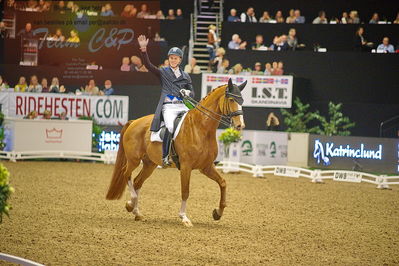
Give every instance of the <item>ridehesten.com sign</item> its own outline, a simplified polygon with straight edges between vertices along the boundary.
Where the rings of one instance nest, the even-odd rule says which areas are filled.
[[[71,119],[76,119],[81,116],[93,116],[99,124],[108,125],[112,125],[125,124],[128,120],[129,96],[78,96],[71,94],[35,93],[18,93],[9,92],[0,94],[0,103],[2,106],[3,113],[5,113],[6,117],[21,118],[25,117],[30,111],[36,111],[41,117],[46,109],[52,112],[52,116],[56,117],[65,112],[67,117]]]
[[[335,136],[331,137],[315,135],[310,135],[309,146],[309,166],[311,167],[350,170],[368,171],[384,173],[399,173],[399,152],[398,147],[399,143],[398,139],[373,138],[359,137],[353,137]]]

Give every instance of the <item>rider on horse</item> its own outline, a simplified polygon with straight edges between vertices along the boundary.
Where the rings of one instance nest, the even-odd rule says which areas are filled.
[[[156,132],[159,131],[161,125],[161,121],[164,121],[166,128],[165,134],[163,140],[163,154],[162,161],[164,166],[170,165],[169,156],[170,145],[173,134],[175,117],[180,113],[189,110],[183,102],[183,97],[186,96],[194,97],[194,92],[190,76],[180,68],[183,57],[183,52],[180,48],[174,47],[169,50],[168,55],[169,66],[160,68],[153,65],[150,61],[147,52],[148,39],[144,35],[140,35],[138,39],[143,60],[145,66],[160,79],[162,88],[161,95],[151,126],[150,131]]]

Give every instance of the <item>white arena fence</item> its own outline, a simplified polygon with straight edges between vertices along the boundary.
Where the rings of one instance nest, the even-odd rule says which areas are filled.
[[[294,178],[298,178],[301,177],[309,179],[315,183],[323,183],[323,180],[330,179],[335,181],[352,182],[357,183],[364,182],[374,184],[380,189],[388,189],[390,185],[399,185],[399,176],[376,175],[368,173],[354,171],[340,170],[314,170],[297,167],[278,165],[263,166],[259,165],[251,165],[238,162],[222,161],[215,167],[221,170],[225,173],[234,172],[246,172],[251,174],[255,177],[264,177],[265,174],[272,174],[278,176],[282,176]]]

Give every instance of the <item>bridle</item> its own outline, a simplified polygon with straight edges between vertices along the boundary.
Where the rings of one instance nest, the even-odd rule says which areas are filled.
[[[212,119],[218,121],[222,124],[228,127],[231,127],[232,122],[232,118],[236,116],[243,115],[243,111],[242,110],[232,111],[230,110],[230,106],[228,103],[229,100],[232,99],[241,106],[243,102],[243,99],[241,95],[237,95],[229,92],[228,91],[225,93],[225,97],[222,108],[222,114],[219,114],[211,110],[210,110],[204,106],[199,102],[188,96],[183,97],[193,104],[197,110]]]

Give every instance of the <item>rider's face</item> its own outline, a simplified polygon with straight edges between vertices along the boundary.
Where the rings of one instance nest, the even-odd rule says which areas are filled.
[[[168,59],[169,61],[170,66],[173,68],[174,68],[178,67],[181,62],[181,57],[180,57],[176,55],[170,55]]]

